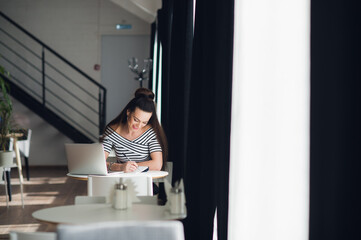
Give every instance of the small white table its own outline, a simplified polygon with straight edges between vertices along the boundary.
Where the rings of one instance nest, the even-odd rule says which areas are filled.
[[[170,214],[169,207],[149,204],[133,204],[132,207],[125,210],[117,210],[112,208],[111,204],[80,204],[78,205],[71,205],[55,207],[35,211],[32,215],[37,220],[58,224],[60,223],[71,224],[82,224],[100,222],[115,221],[154,220],[177,220],[186,218],[187,214]]]
[[[166,171],[146,171],[148,172],[136,173],[122,173],[114,175],[111,176],[117,176],[121,177],[123,175],[142,175],[151,176],[153,180],[155,179],[162,178],[166,177],[169,173]],[[86,180],[88,179],[88,175],[72,174],[68,173],[67,176],[77,179],[82,180]]]

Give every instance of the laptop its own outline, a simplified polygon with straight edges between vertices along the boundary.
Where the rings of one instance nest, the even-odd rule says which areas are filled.
[[[65,148],[68,165],[68,169],[70,174],[88,175],[92,174],[93,175],[108,175],[105,157],[102,143],[83,144],[79,143],[66,143]]]
[[[76,175],[115,175],[124,174],[124,172],[122,171],[108,172],[107,169],[104,151],[101,143],[86,144],[74,143],[66,143],[65,148],[68,165],[69,174]],[[138,166],[138,169],[131,173],[136,173],[147,172],[150,168],[147,166]]]

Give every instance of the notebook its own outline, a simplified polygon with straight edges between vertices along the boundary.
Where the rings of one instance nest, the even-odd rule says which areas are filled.
[[[138,166],[138,168],[132,173],[137,173],[146,172],[150,169],[149,168],[148,166]]]

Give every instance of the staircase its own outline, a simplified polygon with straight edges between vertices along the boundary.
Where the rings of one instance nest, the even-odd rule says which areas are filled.
[[[6,70],[10,72],[10,77],[6,76],[1,76],[10,84],[10,94],[16,99],[72,140],[78,143],[88,143],[97,142],[105,127],[106,91],[104,87],[37,38],[0,11],[0,65],[4,66]]]

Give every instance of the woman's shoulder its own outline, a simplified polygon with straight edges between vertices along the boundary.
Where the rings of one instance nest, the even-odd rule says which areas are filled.
[[[108,125],[106,129],[111,131],[116,132],[118,130],[119,126],[118,124],[111,124],[113,125]]]
[[[150,126],[144,131],[143,135],[154,135],[155,137],[156,134],[154,129],[152,129],[154,128]]]
[[[106,135],[111,135],[115,133],[117,133],[118,129],[119,128],[117,124],[112,124],[114,125],[110,125],[106,126],[104,133]]]

